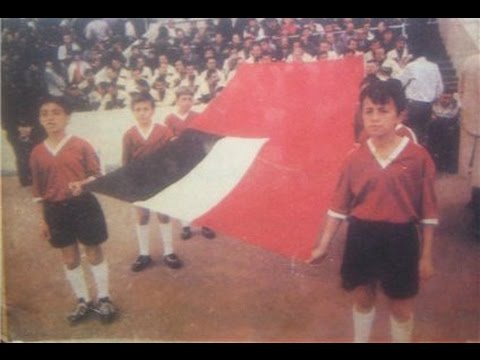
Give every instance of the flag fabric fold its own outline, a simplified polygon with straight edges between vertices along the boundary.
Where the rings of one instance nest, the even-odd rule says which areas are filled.
[[[229,84],[193,122],[190,129],[160,151],[97,180],[90,185],[91,190],[144,206],[213,229],[221,233],[296,259],[307,259],[324,219],[343,158],[353,144],[353,122],[361,80],[363,76],[363,58],[355,58],[304,64],[243,64]]]

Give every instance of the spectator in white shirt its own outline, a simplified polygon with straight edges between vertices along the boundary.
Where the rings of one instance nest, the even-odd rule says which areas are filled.
[[[63,44],[59,46],[57,53],[57,58],[63,66],[67,69],[75,54],[81,51],[80,47],[77,43],[73,42],[71,34],[65,34],[63,37]]]
[[[403,36],[399,36],[396,41],[395,45],[395,49],[391,50],[387,53],[387,59],[390,59],[395,61],[402,69],[411,61],[412,57],[408,50],[406,40],[407,39]]]
[[[93,43],[99,41],[104,42],[110,39],[111,34],[111,30],[108,23],[105,19],[96,19],[88,23],[85,29],[85,35],[86,39]]]
[[[409,63],[405,68],[399,78],[405,88],[406,94],[408,101],[407,111],[408,115],[407,121],[407,125],[413,129],[417,136],[421,144],[425,144],[426,138],[426,131],[427,124],[431,117],[432,113],[432,104],[442,93],[444,89],[443,81],[441,75],[438,65],[428,60],[423,54],[423,49],[415,49],[415,53],[419,55],[416,59]]]
[[[158,77],[154,82],[150,91],[150,95],[152,96],[155,101],[155,105],[158,107],[171,106],[175,104],[176,97],[174,92],[167,88],[167,83],[164,77]]]
[[[83,60],[80,53],[75,53],[73,59],[68,68],[68,80],[69,84],[78,84],[82,82],[85,78],[85,71],[92,68],[90,66],[87,62]]]

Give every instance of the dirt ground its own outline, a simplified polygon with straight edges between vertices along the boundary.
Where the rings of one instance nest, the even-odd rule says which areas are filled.
[[[181,270],[171,270],[161,263],[161,241],[153,241],[152,254],[156,264],[141,273],[131,273],[130,266],[138,254],[130,205],[102,196],[98,197],[106,214],[110,237],[104,248],[109,262],[112,296],[121,313],[115,322],[104,326],[95,316],[72,328],[64,318],[74,305],[74,298],[64,275],[59,252],[40,240],[37,234],[37,214],[30,197],[30,189],[20,188],[16,177],[2,177],[4,277],[6,294],[6,328],[5,341],[56,341],[169,342],[350,342],[352,338],[351,296],[340,288],[339,270],[344,241],[344,228],[335,241],[328,258],[322,265],[314,266],[292,262],[288,259],[243,242],[222,236],[210,241],[198,235],[187,241],[175,240],[176,251],[186,264]],[[465,206],[469,195],[468,182],[459,176],[441,175],[436,183],[441,209],[441,224],[438,228],[433,257],[438,270],[436,276],[423,285],[416,302],[414,340],[418,342],[480,342],[480,243],[474,241],[466,225],[470,218]],[[373,342],[390,342],[388,315],[385,299],[380,296],[372,337]],[[175,224],[175,236],[179,240],[179,225]],[[92,285],[90,271],[85,267],[88,280]],[[153,234],[158,237],[158,229],[153,226]]]

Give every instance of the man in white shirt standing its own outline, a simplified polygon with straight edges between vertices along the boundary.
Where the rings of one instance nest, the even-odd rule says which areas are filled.
[[[407,113],[407,125],[413,129],[421,144],[425,144],[426,126],[431,117],[433,102],[443,93],[444,87],[440,71],[438,65],[428,60],[421,49],[415,52],[418,57],[408,64],[398,78],[402,83],[405,88],[406,96],[408,100]]]

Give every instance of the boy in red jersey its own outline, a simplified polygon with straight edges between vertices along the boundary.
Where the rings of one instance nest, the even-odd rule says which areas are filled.
[[[152,119],[155,109],[154,99],[147,93],[140,94],[132,99],[131,107],[137,124],[129,129],[125,134],[123,138],[123,165],[127,164],[133,160],[141,158],[156,151],[166,145],[173,137],[172,131],[168,128],[160,124],[154,124]],[[150,211],[147,209],[136,207],[137,219],[137,224],[136,229],[139,246],[139,256],[131,268],[134,272],[141,271],[150,265],[151,261],[149,245],[150,240],[149,235],[149,227]],[[160,214],[156,214],[160,223],[160,230],[162,238],[165,264],[171,268],[177,269],[183,266],[183,263],[173,251],[172,225],[168,216]]]
[[[100,175],[100,164],[93,148],[85,140],[65,133],[71,110],[62,98],[48,98],[41,101],[39,114],[40,122],[47,134],[47,139],[35,147],[30,158],[30,165],[32,172],[34,200],[42,205],[40,209],[40,229],[42,238],[49,240],[52,247],[61,249],[67,278],[78,300],[77,306],[67,318],[72,325],[84,319],[93,311],[98,312],[102,321],[111,321],[117,311],[111,302],[109,292],[108,268],[100,244],[107,240],[108,236],[104,215],[96,198],[90,193],[81,191],[82,186]],[[89,294],[81,264],[78,241],[83,244],[96,285],[98,302],[95,308]]]
[[[170,114],[166,117],[165,122],[166,126],[172,131],[175,137],[178,137],[187,128],[189,124],[198,114],[198,113],[192,110],[193,102],[193,93],[188,87],[180,87],[176,93],[176,112]],[[181,220],[182,230],[181,236],[185,241],[193,236],[192,231],[188,222]],[[217,235],[210,228],[202,227],[201,231],[202,235],[208,239],[212,239]]]
[[[413,299],[419,290],[419,278],[426,279],[432,276],[434,271],[431,252],[435,226],[438,222],[437,204],[434,189],[435,166],[427,151],[407,138],[397,135],[396,130],[406,105],[403,89],[390,82],[373,82],[362,91],[360,97],[364,127],[369,139],[349,153],[344,164],[319,244],[312,252],[309,262],[316,263],[325,258],[328,247],[342,220],[349,219],[347,238],[341,271],[342,285],[346,290],[354,292],[353,320],[355,342],[368,342],[375,313],[376,287],[380,285],[389,301],[391,333],[393,342],[410,342],[413,329]],[[419,240],[416,225],[421,225],[421,244]]]

